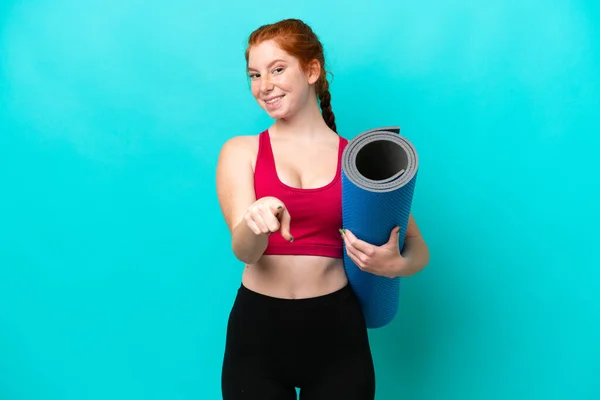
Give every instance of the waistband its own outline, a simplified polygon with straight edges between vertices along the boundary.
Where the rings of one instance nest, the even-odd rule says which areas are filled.
[[[269,307],[282,308],[286,309],[320,307],[337,304],[354,295],[353,290],[349,283],[342,288],[330,293],[314,297],[294,299],[274,297],[254,291],[241,284],[238,290],[238,296],[245,300],[254,302]]]

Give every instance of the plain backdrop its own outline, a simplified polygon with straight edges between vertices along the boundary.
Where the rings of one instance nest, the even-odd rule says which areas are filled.
[[[600,10],[596,1],[376,1],[372,2],[307,0],[302,2],[87,0],[2,1],[0,8],[0,398],[4,400],[156,400],[219,399],[221,364],[227,318],[243,268],[230,251],[229,237],[215,194],[215,165],[222,144],[231,136],[258,133],[272,123],[250,96],[243,55],[246,37],[259,25],[289,17],[303,18],[322,38],[332,76],[332,102],[340,133],[348,139],[367,129],[394,124],[416,146],[421,164],[412,210],[432,253],[430,265],[420,274],[402,281],[400,311],[391,325],[370,332],[376,368],[378,400],[600,399],[598,376],[600,314],[598,245],[600,171],[595,157],[600,135]]]

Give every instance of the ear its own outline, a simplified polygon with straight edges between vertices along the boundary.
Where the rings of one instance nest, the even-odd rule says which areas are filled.
[[[308,84],[312,84],[316,83],[321,73],[321,66],[318,60],[313,60],[308,64],[307,69],[307,74]]]

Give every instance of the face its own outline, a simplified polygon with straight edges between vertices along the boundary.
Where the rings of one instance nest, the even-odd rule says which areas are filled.
[[[267,112],[269,116],[276,119],[290,117],[306,104],[311,94],[311,84],[315,83],[318,77],[318,71],[311,67],[308,72],[303,71],[297,59],[279,48],[274,41],[266,41],[250,48],[248,64],[248,72],[251,83],[251,91],[259,105]]]

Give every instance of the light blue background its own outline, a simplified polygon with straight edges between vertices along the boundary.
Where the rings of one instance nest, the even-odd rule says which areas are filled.
[[[465,1],[371,2],[228,2],[112,0],[3,1],[0,10],[0,394],[2,400],[220,399],[220,368],[228,314],[243,267],[234,259],[215,195],[215,164],[222,143],[233,135],[257,133],[271,123],[251,98],[244,72],[244,40],[258,25],[287,17],[305,18],[323,39],[333,74],[332,101],[341,133],[348,138],[372,127],[397,124],[418,149],[421,163],[413,211],[432,252],[431,265],[420,274],[403,282],[400,312],[391,326],[371,332],[379,400],[516,399],[599,399],[600,319],[598,241],[598,161],[594,159],[600,133],[600,11],[596,1]]]

